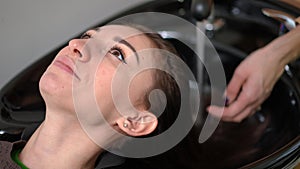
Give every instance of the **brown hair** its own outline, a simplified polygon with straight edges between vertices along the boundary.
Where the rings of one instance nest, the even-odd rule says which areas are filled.
[[[176,64],[172,64],[174,61],[171,57],[179,57],[178,53],[171,43],[164,39],[157,33],[143,26],[139,25],[135,25],[127,23],[123,25],[129,26],[136,29],[140,31],[148,38],[152,41],[156,49],[160,49],[160,53],[163,57],[163,64],[166,69],[170,71],[168,73],[161,70],[155,70],[154,77],[154,85],[152,90],[156,89],[160,89],[165,95],[167,103],[163,112],[159,117],[158,112],[152,111],[158,118],[158,125],[155,131],[151,135],[156,135],[161,133],[168,129],[172,125],[176,119],[178,115],[180,108],[180,103],[181,97],[179,88],[176,82],[175,78],[178,74],[178,67],[176,67]],[[145,101],[147,109],[150,107],[149,98],[151,91],[145,94]],[[168,54],[173,55],[170,57],[165,55]],[[157,98],[156,102],[160,102],[159,98]]]

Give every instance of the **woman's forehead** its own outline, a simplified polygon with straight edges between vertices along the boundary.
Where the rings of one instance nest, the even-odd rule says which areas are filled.
[[[156,46],[152,43],[152,41],[144,34],[150,32],[143,32],[133,27],[125,25],[106,25],[92,30],[98,32],[92,36],[96,39],[100,41],[111,41],[111,40],[115,42],[126,42],[139,49],[148,48],[152,48]]]
[[[106,35],[110,35],[119,36],[123,38],[127,38],[138,35],[144,34],[146,32],[143,32],[132,27],[124,25],[107,25],[97,28],[97,32],[102,33]]]

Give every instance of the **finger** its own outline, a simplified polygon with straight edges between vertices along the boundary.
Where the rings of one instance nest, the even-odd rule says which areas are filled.
[[[237,122],[238,122],[238,123],[242,121],[246,118],[251,116],[261,109],[261,100],[257,100],[259,101],[253,103],[253,104],[246,106],[245,109],[244,109],[239,113],[235,115],[237,116],[223,116],[222,120],[226,121]]]
[[[255,90],[249,89],[242,91],[239,96],[238,99],[233,102],[227,107],[209,106],[207,109],[208,112],[217,117],[222,117],[222,120],[229,121],[234,121],[238,122],[250,115],[261,103],[263,100],[263,98],[258,98],[259,96],[255,94]]]
[[[208,112],[212,115],[216,117],[221,118],[223,114],[223,113],[226,108],[217,106],[215,106],[211,105],[213,106],[208,106],[206,110],[208,111],[206,112]]]
[[[217,106],[212,105],[207,108],[207,111],[211,114],[217,117],[221,117],[227,119],[231,119],[236,116],[244,110],[248,104],[248,102],[247,101],[243,101],[238,99],[238,100],[235,101],[227,107],[223,107]]]
[[[243,111],[235,116],[231,117],[233,116],[222,116],[222,115],[224,111],[229,111],[224,109],[223,109],[220,107],[214,106],[210,106],[208,111],[210,114],[214,116],[222,119],[222,121],[231,122],[239,123],[241,122],[248,117],[249,117],[256,113],[256,111],[252,108],[248,108]]]
[[[245,111],[246,108],[250,105],[252,104],[250,103],[246,100],[245,100],[238,98],[237,100],[232,103],[225,109],[223,114],[223,118],[228,119],[232,119],[237,116],[244,111]]]
[[[247,108],[242,112],[236,116],[231,119],[232,122],[240,123],[241,122],[248,117],[255,113],[255,109],[254,111],[252,107],[249,107]]]
[[[232,122],[240,122],[246,118],[254,114],[260,106],[264,99],[263,98],[255,99],[248,99],[249,96],[246,94],[241,93],[239,98],[229,106],[224,108],[224,107],[213,106],[209,106],[207,109],[207,111],[211,114],[216,117],[222,118],[223,121]]]
[[[229,99],[228,104],[231,104],[238,96],[238,95],[240,92],[242,88],[242,87],[246,80],[246,76],[239,75],[241,74],[236,70],[231,80],[230,81],[226,90],[227,99]]]
[[[232,118],[232,121],[235,122],[240,122],[247,118],[252,116],[257,112],[261,110],[260,102],[256,102],[250,106],[248,106],[245,110],[235,117]]]

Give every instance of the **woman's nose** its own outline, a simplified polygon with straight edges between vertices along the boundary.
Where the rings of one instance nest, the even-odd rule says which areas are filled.
[[[86,55],[84,51],[84,47],[86,44],[87,40],[85,39],[73,39],[69,41],[69,45],[68,45],[70,49],[71,55],[77,59],[81,61],[87,61],[88,59],[87,53]]]

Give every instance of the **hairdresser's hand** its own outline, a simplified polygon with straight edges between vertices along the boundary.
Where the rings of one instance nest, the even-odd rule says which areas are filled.
[[[254,52],[249,56],[239,65],[235,71],[233,76],[226,90],[226,96],[228,100],[227,105],[229,106],[224,107],[224,111],[222,115],[223,107],[209,106],[207,110],[212,114],[216,116],[221,116],[222,120],[226,121],[239,122],[245,118],[252,115],[258,110],[263,102],[270,94],[276,82],[282,74],[284,69],[285,65],[280,63],[280,60],[278,60],[272,55],[268,49],[263,48]]]
[[[287,64],[299,57],[300,57],[300,26],[298,26],[286,34],[277,38],[264,47],[254,52],[243,61],[237,68],[226,90],[226,96],[228,100],[227,106],[223,108],[224,107],[210,106],[206,109],[213,115],[221,117],[225,121],[239,122],[255,113],[263,102],[270,94],[276,82],[282,74],[285,66]]]
[[[282,74],[285,66],[287,64],[299,57],[300,57],[300,26],[298,26],[286,34],[277,38],[264,47],[254,52],[243,61],[237,68],[226,90],[226,96],[228,100],[228,106],[224,107],[224,111],[222,114],[223,107],[210,106],[206,109],[213,115],[221,117],[225,121],[241,122],[245,118],[255,113],[263,102],[270,94],[276,82]]]

